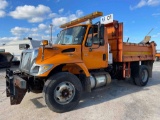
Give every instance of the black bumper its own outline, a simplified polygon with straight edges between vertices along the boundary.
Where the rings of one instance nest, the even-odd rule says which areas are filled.
[[[19,76],[18,74],[14,74],[12,70],[8,69],[6,69],[6,96],[9,97],[10,97],[10,101],[11,105],[13,105],[20,104],[25,95],[27,91],[27,81],[26,81],[20,77]]]

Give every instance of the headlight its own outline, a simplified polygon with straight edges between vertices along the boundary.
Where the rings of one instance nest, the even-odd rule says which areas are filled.
[[[43,74],[44,73],[53,67],[53,65],[51,64],[47,64],[40,66],[39,73],[39,74]]]
[[[34,63],[32,67],[31,68],[30,74],[32,75],[36,75],[34,76],[42,74],[46,72],[52,68],[54,66],[52,64],[48,64],[40,65]]]

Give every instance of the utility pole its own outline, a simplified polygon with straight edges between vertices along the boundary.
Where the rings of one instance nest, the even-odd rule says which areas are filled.
[[[51,36],[50,41],[52,45],[52,30],[53,24],[50,24],[51,32]]]

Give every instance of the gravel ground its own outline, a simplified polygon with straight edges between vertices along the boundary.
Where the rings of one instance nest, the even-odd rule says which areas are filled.
[[[78,106],[74,110],[64,113],[56,113],[49,110],[43,101],[42,94],[27,93],[20,105],[11,106],[9,100],[5,95],[5,69],[0,69],[0,120],[30,120],[34,119],[39,120],[77,120],[160,120],[160,62],[155,62],[153,69],[153,76],[145,87],[139,87],[132,84],[128,81],[121,81],[113,80],[111,84],[107,87],[100,88],[95,90],[91,93],[84,93],[80,102]],[[11,68],[17,70],[15,66]]]

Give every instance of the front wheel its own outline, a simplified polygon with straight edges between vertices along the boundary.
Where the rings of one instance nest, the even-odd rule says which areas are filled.
[[[70,73],[66,72],[60,72],[62,73],[58,73],[52,76],[46,81],[43,91],[43,96],[46,103],[50,110],[61,113],[64,112],[71,110],[78,104],[81,96],[82,90],[82,86],[80,80],[74,75]]]
[[[134,80],[136,84],[136,85],[140,86],[144,86],[148,83],[149,77],[149,71],[147,67],[148,66],[142,65],[140,66],[139,67],[139,73],[138,71],[135,77],[134,76]]]

